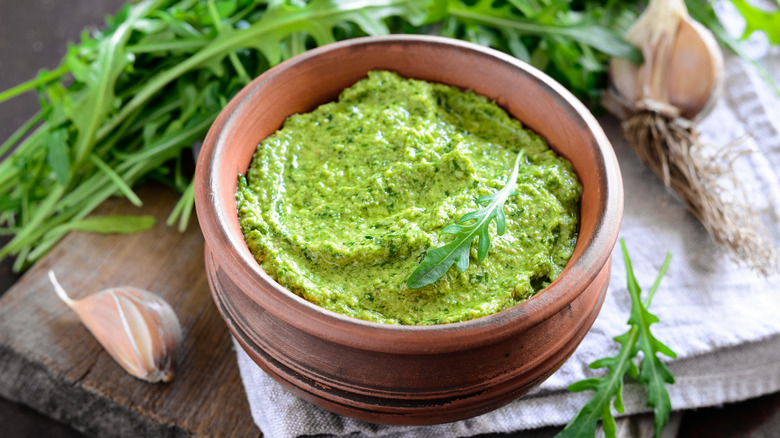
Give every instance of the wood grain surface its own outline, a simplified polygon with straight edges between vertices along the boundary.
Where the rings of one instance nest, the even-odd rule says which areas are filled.
[[[251,418],[228,332],[211,299],[203,266],[203,240],[194,217],[184,234],[164,224],[177,198],[175,193],[160,186],[148,186],[138,191],[145,204],[140,210],[123,200],[111,199],[100,207],[99,214],[152,214],[159,220],[152,230],[132,235],[100,235],[77,232],[70,233],[52,252],[28,271],[0,300],[0,396],[28,405],[89,435],[102,436],[204,436],[249,437],[262,435]],[[51,269],[71,297],[80,298],[108,287],[130,285],[153,291],[168,301],[179,316],[185,336],[180,352],[178,373],[172,383],[150,384],[129,375],[107,354],[69,308],[57,298],[46,274]]]

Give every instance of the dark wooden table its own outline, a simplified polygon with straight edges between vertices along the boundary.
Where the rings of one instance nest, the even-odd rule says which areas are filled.
[[[39,69],[55,67],[63,55],[68,41],[76,41],[84,26],[100,26],[104,21],[106,15],[115,12],[123,2],[122,0],[3,0],[0,15],[0,91],[34,76]],[[762,397],[725,406],[683,412],[677,435],[678,437],[780,437],[780,392]],[[0,435],[8,437],[80,437],[82,434],[37,412],[26,406],[0,398]],[[32,92],[0,106],[0,140],[4,140],[36,110],[37,98]],[[0,260],[0,296],[19,280],[19,276],[11,272],[11,259]],[[3,244],[7,239],[0,239]]]

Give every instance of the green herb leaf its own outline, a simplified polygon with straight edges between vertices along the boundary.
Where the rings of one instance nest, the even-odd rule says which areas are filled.
[[[563,35],[590,46],[610,56],[627,58],[635,63],[641,63],[643,58],[640,50],[629,43],[615,31],[594,23],[583,20],[566,22],[555,20],[555,14],[544,13],[550,18],[545,19],[524,17],[514,12],[509,4],[497,6],[495,0],[479,0],[472,6],[468,6],[456,1],[450,1],[450,14],[463,20],[497,29],[514,37],[518,35],[536,35],[540,36],[557,35]]]
[[[638,332],[637,343],[634,354],[641,350],[643,357],[639,371],[639,382],[645,384],[648,390],[648,406],[653,408],[654,414],[655,436],[659,436],[662,429],[667,423],[671,409],[671,402],[665,384],[673,384],[675,380],[671,373],[666,366],[657,356],[660,353],[672,358],[676,358],[676,353],[653,336],[650,330],[650,326],[659,321],[657,317],[649,312],[648,309],[651,299],[668,267],[670,260],[670,254],[666,259],[662,267],[645,303],[641,302],[641,290],[636,281],[628,254],[625,247],[625,243],[621,240],[622,247],[627,274],[628,287],[632,301],[632,312],[628,323],[637,328]]]
[[[765,33],[772,44],[776,45],[780,45],[780,10],[771,11],[766,11],[758,7],[751,4],[745,0],[731,0],[731,1],[746,21],[746,26],[742,38],[746,38],[756,31],[760,31]]]
[[[424,259],[412,273],[406,283],[409,288],[416,289],[432,284],[441,278],[455,263],[461,272],[465,271],[469,265],[470,249],[474,239],[478,237],[478,260],[482,260],[486,257],[490,247],[489,224],[495,217],[498,236],[505,233],[505,216],[503,212],[504,203],[514,191],[519,170],[520,161],[524,154],[521,150],[516,159],[513,170],[503,188],[497,192],[479,198],[476,202],[479,206],[486,205],[478,210],[466,214],[459,219],[456,224],[449,225],[442,230],[441,234],[456,234],[455,238],[443,246],[427,251]]]
[[[641,290],[636,281],[630,259],[623,239],[620,240],[626,268],[628,288],[631,298],[631,312],[628,323],[631,327],[628,332],[614,338],[621,346],[617,355],[596,360],[588,366],[592,369],[608,368],[607,374],[599,378],[589,378],[570,385],[569,390],[573,392],[594,391],[594,395],[580,410],[575,417],[557,436],[581,438],[594,437],[598,420],[601,418],[606,437],[614,437],[616,433],[616,424],[611,409],[612,404],[619,413],[624,412],[622,392],[625,375],[637,379],[648,387],[648,406],[654,408],[655,420],[655,437],[659,436],[662,429],[667,423],[671,408],[671,404],[665,384],[674,383],[674,378],[658,357],[659,352],[673,358],[677,355],[668,347],[655,338],[650,331],[650,326],[658,321],[657,317],[649,312],[650,303],[671,260],[671,254],[667,255],[657,277],[644,302],[641,298]],[[641,350],[643,355],[639,369],[633,360]]]
[[[463,39],[504,51],[527,62],[544,71],[559,81],[577,96],[591,102],[598,102],[601,89],[605,88],[607,65],[611,57],[622,57],[639,64],[643,58],[640,50],[625,40],[623,36],[630,25],[637,17],[636,2],[623,2],[619,5],[605,6],[596,2],[588,3],[581,9],[571,7],[570,2],[536,2],[480,0],[468,2],[461,0],[450,0],[448,4],[448,16],[442,28],[442,35]]]
[[[47,143],[47,162],[52,169],[59,184],[67,184],[70,174],[70,164],[69,149],[67,145],[67,131],[64,129],[58,129],[48,134]]]

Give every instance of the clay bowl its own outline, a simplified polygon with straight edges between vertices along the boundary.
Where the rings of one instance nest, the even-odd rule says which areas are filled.
[[[616,159],[608,139],[587,109],[559,84],[528,65],[502,53],[456,40],[423,36],[388,36],[354,39],[311,50],[273,68],[251,82],[225,107],[208,133],[197,163],[195,190],[197,214],[205,239],[205,264],[214,301],[235,338],[260,368],[299,396],[330,411],[360,419],[387,424],[429,424],[453,421],[488,412],[522,395],[551,375],[573,352],[595,320],[605,296],[610,269],[610,255],[617,238],[623,207],[622,183]],[[373,69],[394,70],[407,77],[449,84],[487,96],[548,140],[552,148],[572,162],[583,186],[580,235],[573,256],[564,271],[550,286],[526,302],[496,314],[467,322],[429,326],[393,326],[353,319],[319,308],[281,287],[260,268],[245,245],[238,223],[234,196],[238,174],[246,172],[257,143],[279,128],[288,115],[309,111],[330,100]]]

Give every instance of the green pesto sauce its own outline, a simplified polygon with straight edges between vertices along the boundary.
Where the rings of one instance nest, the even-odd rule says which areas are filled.
[[[287,119],[282,129],[265,139],[258,147],[246,177],[240,177],[236,196],[240,223],[246,242],[262,268],[282,285],[311,302],[341,314],[370,321],[400,324],[436,324],[463,321],[492,314],[524,301],[548,285],[563,269],[576,244],[581,186],[569,162],[555,154],[541,137],[526,129],[494,103],[481,96],[444,85],[405,79],[392,72],[376,71],[341,93],[339,100]],[[477,207],[475,199],[503,188],[520,149],[525,151],[517,182],[516,194],[505,202],[506,233],[499,237],[491,223],[491,249],[482,263],[477,260],[475,240],[469,269],[461,273],[454,265],[440,281],[419,289],[408,289],[405,282],[427,251],[452,239],[439,231]]]

